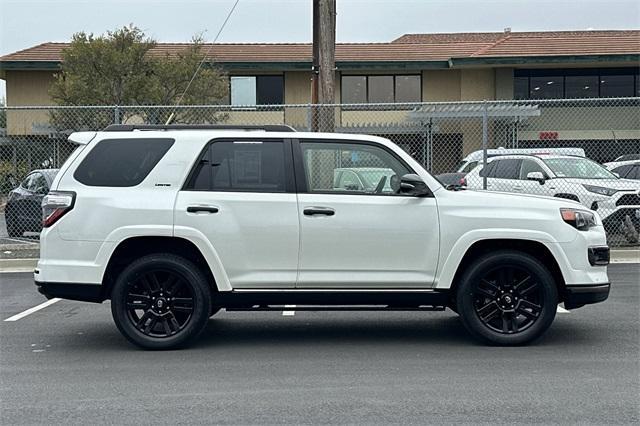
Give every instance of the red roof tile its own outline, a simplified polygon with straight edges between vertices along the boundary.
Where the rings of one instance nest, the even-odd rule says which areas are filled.
[[[336,45],[336,61],[340,62],[397,61],[401,62],[420,61],[443,61],[452,58],[479,57],[542,56],[571,55],[640,54],[640,30],[622,31],[522,32],[430,34],[407,34],[389,43],[341,43]],[[222,63],[237,62],[253,63],[266,62],[311,62],[311,44],[305,43],[242,44],[236,43],[221,43],[213,45],[205,45],[204,50],[211,60]],[[0,57],[0,62],[25,61],[42,61],[57,62],[61,60],[61,52],[69,43],[45,43]],[[150,53],[155,56],[173,55],[189,45],[184,43],[159,43]]]

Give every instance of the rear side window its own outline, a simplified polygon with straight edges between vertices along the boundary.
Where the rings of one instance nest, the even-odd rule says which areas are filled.
[[[76,170],[74,176],[77,181],[89,186],[130,187],[141,183],[166,153],[174,143],[175,139],[153,138],[147,139],[106,139],[98,142],[92,151],[88,153]]]
[[[283,140],[248,141],[218,141],[211,143],[203,154],[195,168],[185,188],[187,190],[205,191],[250,192],[285,192],[288,170],[286,166],[285,144]]]
[[[496,165],[492,172],[492,177],[502,179],[518,179],[519,177],[522,160],[514,159],[495,160]]]
[[[616,168],[612,170],[612,172],[617,173],[621,178],[625,178],[629,172],[630,172],[633,167],[633,165],[624,165],[626,166],[621,166]]]

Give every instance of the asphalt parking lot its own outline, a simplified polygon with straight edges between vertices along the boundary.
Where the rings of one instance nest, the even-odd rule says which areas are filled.
[[[46,301],[36,291],[30,274],[0,273],[0,366],[1,424],[107,423],[112,424],[223,423],[255,424],[292,423],[550,423],[637,424],[640,420],[640,268],[638,264],[611,265],[612,292],[609,301],[570,312],[560,312],[548,334],[534,346],[513,348],[484,347],[472,341],[453,312],[294,312],[220,313],[211,319],[202,339],[191,349],[165,352],[146,352],[130,346],[112,323],[108,302],[101,305],[67,301],[56,302],[16,321],[4,320]]]

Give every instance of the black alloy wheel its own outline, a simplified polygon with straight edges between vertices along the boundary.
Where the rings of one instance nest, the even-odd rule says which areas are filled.
[[[476,284],[474,291],[474,308],[478,317],[486,327],[498,333],[509,334],[521,332],[532,326],[539,319],[542,309],[543,298],[542,289],[537,280],[530,272],[521,268],[512,266],[502,266],[488,271]]]
[[[112,315],[119,330],[131,342],[145,349],[171,349],[185,346],[194,341],[207,324],[211,310],[212,296],[211,285],[202,271],[193,262],[173,254],[159,253],[145,256],[134,261],[119,274],[111,292],[111,305]]]
[[[137,330],[148,336],[162,338],[174,335],[183,329],[191,319],[194,308],[194,297],[193,290],[180,275],[170,270],[157,269],[149,271],[138,276],[136,280],[129,283],[127,294],[127,311],[128,317]]]
[[[513,250],[499,250],[480,257],[469,265],[459,280],[456,295],[456,306],[464,325],[473,336],[487,343],[499,345],[519,345],[528,343],[539,337],[549,328],[555,317],[558,301],[558,292],[555,280],[545,265],[531,255]]]

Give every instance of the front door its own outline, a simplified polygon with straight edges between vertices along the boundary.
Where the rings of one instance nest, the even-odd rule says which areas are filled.
[[[290,142],[280,139],[251,139],[243,140],[214,140],[204,152],[183,190],[178,193],[175,209],[175,235],[191,239],[201,239],[211,246],[219,258],[233,288],[294,288],[297,272],[299,237],[298,211],[294,185]]]
[[[420,198],[399,194],[399,180],[402,175],[414,172],[395,154],[387,148],[374,143],[334,141],[300,141],[297,153],[298,212],[300,224],[300,258],[297,288],[427,288],[433,285],[439,249],[439,230],[436,201],[434,197]],[[356,175],[359,186],[341,178],[346,173]]]

